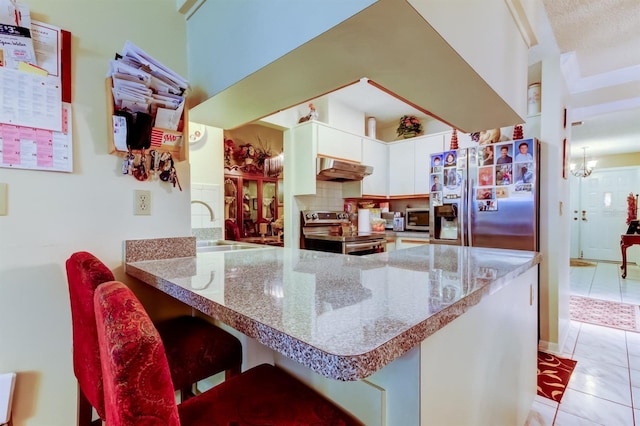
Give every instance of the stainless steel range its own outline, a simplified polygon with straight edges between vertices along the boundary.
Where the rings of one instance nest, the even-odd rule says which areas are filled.
[[[341,211],[323,211],[309,210],[301,212],[301,248],[327,252],[355,255],[363,255],[384,252],[386,251],[386,241],[384,233],[366,232],[351,233],[349,214]]]

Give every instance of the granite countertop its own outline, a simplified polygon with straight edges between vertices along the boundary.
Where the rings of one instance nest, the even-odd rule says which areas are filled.
[[[429,336],[539,262],[540,254],[532,252],[437,245],[424,246],[360,257],[286,248],[216,252],[155,260],[140,260],[140,256],[127,254],[126,272],[251,337],[329,378],[348,381],[367,377],[416,346]]]

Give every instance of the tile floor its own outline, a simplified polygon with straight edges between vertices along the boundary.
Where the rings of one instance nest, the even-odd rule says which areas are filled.
[[[640,333],[624,331],[612,328],[571,321],[570,333],[560,355],[578,361],[560,404],[542,397],[536,397],[527,424],[531,426],[589,426],[593,425],[640,426]],[[571,294],[625,303],[640,304],[640,267],[636,265],[629,265],[627,279],[621,279],[619,263],[598,262],[596,267],[571,267]]]

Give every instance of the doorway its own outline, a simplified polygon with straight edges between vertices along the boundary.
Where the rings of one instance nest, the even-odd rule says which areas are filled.
[[[627,196],[631,193],[636,194],[640,189],[640,167],[622,167],[624,168],[595,169],[591,175],[585,178],[578,178],[570,175],[571,207],[572,220],[571,239],[571,257],[595,260],[621,262],[620,247],[620,235],[626,232],[627,204]]]

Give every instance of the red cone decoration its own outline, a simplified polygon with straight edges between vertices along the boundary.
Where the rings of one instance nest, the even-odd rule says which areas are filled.
[[[513,140],[518,140],[523,139],[523,128],[522,124],[518,124],[514,126],[513,136]]]
[[[450,150],[457,150],[458,148],[458,144],[457,131],[454,127],[450,143]]]

